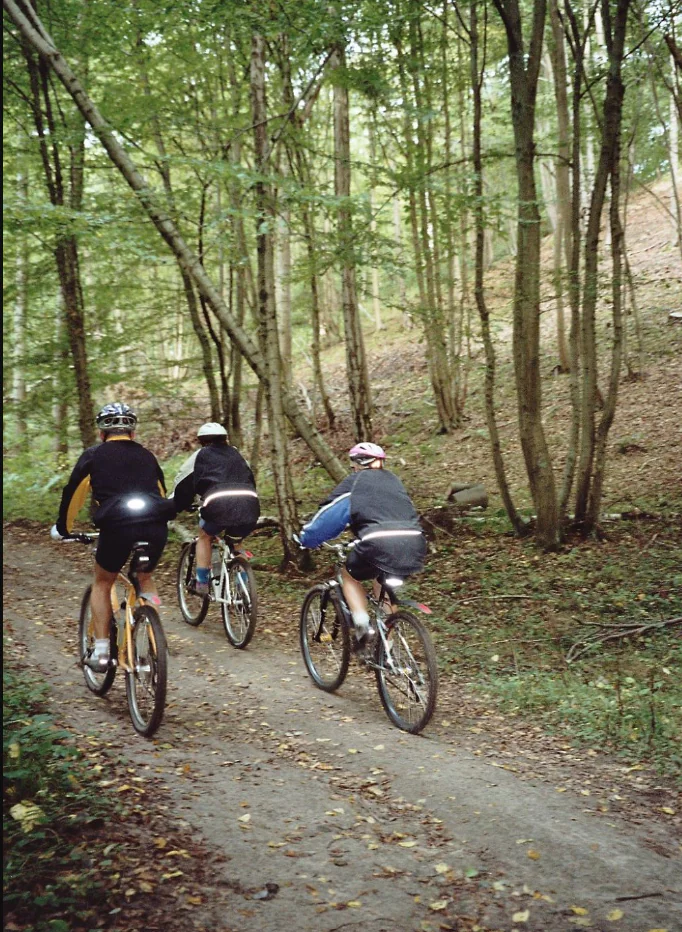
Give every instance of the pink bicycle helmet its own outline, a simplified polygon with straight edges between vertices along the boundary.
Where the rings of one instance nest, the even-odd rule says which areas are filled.
[[[364,466],[368,465],[373,461],[377,459],[382,460],[386,459],[385,451],[379,445],[369,442],[360,442],[351,448],[349,452],[349,457],[351,461],[359,465]]]

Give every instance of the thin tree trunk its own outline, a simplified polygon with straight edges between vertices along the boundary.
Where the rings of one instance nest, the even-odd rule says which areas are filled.
[[[521,535],[527,532],[526,525],[517,511],[511,496],[502,455],[494,407],[494,394],[496,363],[494,347],[490,331],[489,316],[484,289],[484,232],[482,159],[481,154],[482,104],[481,96],[483,73],[479,66],[478,0],[472,0],[470,7],[470,27],[469,31],[471,64],[470,74],[473,102],[472,158],[474,177],[475,278],[474,288],[476,303],[479,313],[486,360],[485,385],[484,389],[486,417],[497,483],[507,515],[516,533]]]
[[[513,315],[513,351],[521,444],[531,492],[537,515],[537,537],[544,549],[554,549],[559,545],[561,533],[554,476],[542,420],[542,396],[539,360],[540,282],[540,220],[534,170],[535,153],[534,132],[535,106],[541,58],[546,8],[546,0],[536,0],[528,52],[526,57],[518,0],[493,0],[506,30],[510,71],[512,120],[514,131],[518,188],[518,254],[516,264]]]
[[[379,269],[375,258],[372,264],[371,273],[373,315],[375,330],[379,331],[383,329],[379,290]],[[372,174],[368,190],[370,221],[370,229],[375,257],[376,251],[377,224],[374,209],[375,204],[374,191],[374,175]],[[371,113],[369,123],[369,137],[370,163],[373,174],[376,163],[375,114]]]
[[[27,420],[24,406],[26,398],[25,359],[25,338],[28,315],[29,281],[29,260],[27,239],[25,235],[20,234],[17,246],[16,269],[16,296],[12,321],[12,386],[11,393],[16,433],[16,447],[24,452],[28,449]],[[17,172],[17,192],[19,200],[25,207],[28,203],[28,173],[26,168]]]
[[[338,216],[338,235],[342,256],[342,303],[345,335],[347,375],[356,440],[372,440],[372,404],[369,377],[357,299],[355,249],[352,214],[350,203],[351,187],[349,104],[348,90],[341,76],[334,85],[334,159],[335,195],[339,199]],[[330,62],[332,71],[342,75],[345,70],[345,48],[341,45],[336,45]]]
[[[259,303],[259,328],[261,348],[267,373],[266,394],[273,480],[280,519],[280,534],[285,564],[292,558],[291,542],[293,533],[298,529],[295,498],[289,467],[285,418],[282,402],[283,369],[280,351],[275,300],[275,282],[273,236],[275,224],[275,215],[272,190],[263,177],[268,156],[267,113],[265,83],[265,41],[263,36],[257,33],[252,36],[251,67],[250,73],[255,162],[258,178],[255,187],[257,214],[258,293]]]

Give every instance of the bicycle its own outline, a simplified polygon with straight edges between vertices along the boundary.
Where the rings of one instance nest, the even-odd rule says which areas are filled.
[[[258,610],[258,599],[255,576],[248,559],[252,556],[248,551],[236,553],[234,541],[224,532],[221,538],[213,538],[209,593],[205,595],[197,594],[194,588],[197,538],[183,545],[178,565],[176,584],[178,599],[183,619],[193,627],[199,626],[206,617],[210,603],[214,602],[220,605],[222,620],[227,638],[235,648],[242,649],[248,645],[255,632]]]
[[[396,590],[403,584],[403,580],[382,574],[377,577],[380,587],[379,597],[369,596],[371,622],[376,632],[369,644],[360,644],[355,637],[352,616],[342,591],[340,570],[347,552],[354,544],[324,544],[325,548],[335,550],[339,559],[334,577],[311,588],[305,595],[300,616],[300,640],[303,659],[311,679],[322,691],[333,692],[342,685],[346,677],[353,651],[360,664],[374,671],[381,702],[390,720],[400,729],[415,734],[421,732],[431,719],[435,708],[438,684],[437,660],[431,638],[423,623],[403,606],[409,606],[431,615],[428,606],[409,600],[397,599]]]
[[[82,662],[94,646],[94,631],[90,605],[92,586],[88,586],[83,596],[79,619],[80,662],[82,666],[86,685],[96,695],[102,697],[111,690],[118,667],[124,671],[127,700],[133,728],[141,735],[148,738],[156,732],[162,721],[165,707],[167,685],[168,649],[166,637],[157,611],[141,594],[137,573],[149,561],[147,541],[134,543],[127,574],[121,571],[111,590],[111,602],[113,618],[110,635],[110,664],[104,672],[93,671]],[[77,534],[64,538],[65,542],[94,543],[99,535]]]

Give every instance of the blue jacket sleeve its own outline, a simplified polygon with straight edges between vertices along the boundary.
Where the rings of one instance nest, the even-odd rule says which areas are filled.
[[[304,547],[312,549],[319,547],[324,541],[334,538],[340,535],[350,522],[350,491],[339,496],[319,509],[315,516],[303,528],[301,535],[301,542]]]

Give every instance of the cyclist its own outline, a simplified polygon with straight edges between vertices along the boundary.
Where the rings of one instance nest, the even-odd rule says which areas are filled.
[[[404,578],[421,570],[426,550],[426,542],[413,503],[399,478],[383,467],[386,455],[381,447],[373,443],[361,442],[348,451],[354,471],[343,480],[322,503],[316,515],[303,528],[300,538],[300,545],[313,549],[349,527],[359,540],[350,553],[342,572],[343,592],[352,614],[358,641],[374,633],[370,627],[366,591],[360,583],[386,573]],[[379,586],[375,581],[375,595],[379,594]]]
[[[135,542],[143,540],[148,543],[149,564],[138,574],[142,591],[146,599],[156,604],[160,602],[152,575],[167,541],[167,523],[175,514],[172,504],[165,497],[164,477],[156,456],[133,439],[138,416],[127,404],[116,402],[104,406],[95,418],[102,442],[85,450],[79,458],[63,491],[57,522],[50,531],[54,540],[68,539],[75,520],[90,490],[97,506],[92,521],[100,529],[91,599],[91,607],[95,638],[94,648],[83,662],[94,671],[104,672],[109,664],[109,648],[112,617],[111,588],[120,570],[126,562]]]
[[[248,464],[239,451],[229,443],[226,429],[218,423],[210,422],[202,425],[196,433],[200,448],[187,459],[177,475],[171,497],[178,512],[191,508],[197,495],[200,500],[200,518],[196,552],[196,571],[195,590],[198,595],[208,595],[209,588],[212,539],[225,530],[230,538],[241,540],[254,530],[261,512],[254,476]]]

